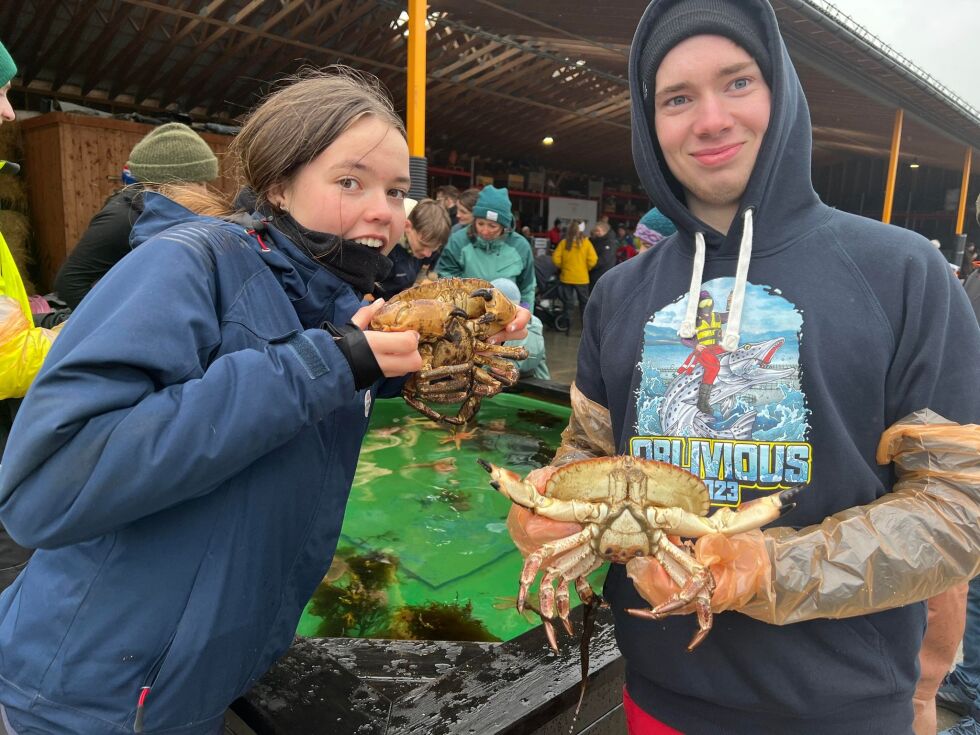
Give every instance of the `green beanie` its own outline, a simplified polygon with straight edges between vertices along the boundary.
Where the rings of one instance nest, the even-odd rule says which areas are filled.
[[[207,143],[192,129],[182,123],[169,123],[156,128],[145,136],[131,151],[127,165],[134,177],[143,182],[160,184],[178,182],[205,182],[215,180],[218,175],[218,162]]]
[[[0,87],[4,86],[11,81],[17,70],[16,65],[6,48],[0,42]]]
[[[474,218],[480,218],[500,224],[505,228],[511,228],[513,220],[511,203],[507,188],[498,188],[488,185],[483,188],[472,211]]]

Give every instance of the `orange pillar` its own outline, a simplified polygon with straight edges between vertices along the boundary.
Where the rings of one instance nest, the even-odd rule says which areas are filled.
[[[972,147],[968,146],[965,153],[960,191],[960,195],[956,223],[955,235],[964,234],[964,222],[967,203],[969,182],[971,173],[972,153]]]
[[[899,154],[904,112],[900,107],[896,112],[894,124],[884,202],[882,218],[882,222],[888,224],[891,220]]]
[[[408,56],[407,127],[409,150],[410,156],[425,157],[425,99],[426,77],[426,15],[427,7],[426,0],[409,0],[408,43]]]

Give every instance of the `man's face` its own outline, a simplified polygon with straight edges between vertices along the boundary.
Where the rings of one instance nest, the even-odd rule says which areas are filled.
[[[737,207],[750,177],[769,122],[771,102],[770,91],[758,65],[744,49],[725,37],[712,35],[698,35],[679,43],[665,56],[656,73],[654,109],[655,131],[668,167],[687,192],[687,205],[696,213],[706,207],[712,209]]]

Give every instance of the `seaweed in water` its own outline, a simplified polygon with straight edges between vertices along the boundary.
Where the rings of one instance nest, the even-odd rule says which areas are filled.
[[[423,605],[407,605],[401,608],[394,614],[389,636],[393,638],[411,640],[473,641],[488,642],[497,642],[502,640],[489,632],[482,621],[472,618],[472,604],[469,600],[462,607],[457,600],[452,603],[429,602]]]
[[[390,616],[386,589],[395,582],[398,563],[397,558],[389,554],[374,552],[358,555],[351,548],[337,551],[336,556],[343,559],[347,567],[346,573],[337,582],[347,578],[347,584],[321,584],[315,591],[311,602],[310,613],[321,618],[321,622],[317,629],[317,637],[365,637],[382,632],[389,626]]]

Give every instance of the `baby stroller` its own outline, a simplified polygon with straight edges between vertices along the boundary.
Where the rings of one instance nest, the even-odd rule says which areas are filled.
[[[534,308],[534,313],[546,327],[568,334],[571,328],[571,324],[564,312],[564,306],[560,296],[558,269],[554,264],[549,253],[535,256],[536,294]]]

